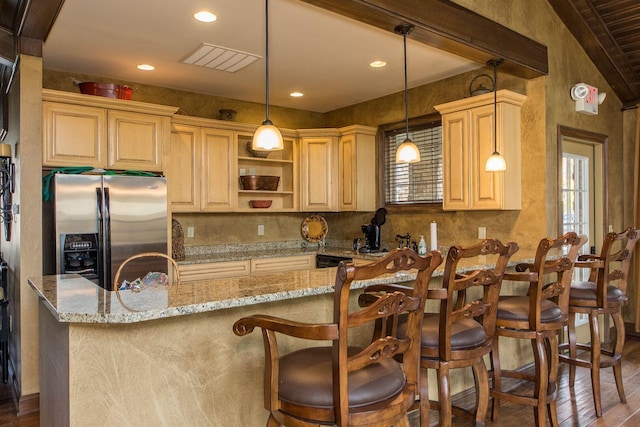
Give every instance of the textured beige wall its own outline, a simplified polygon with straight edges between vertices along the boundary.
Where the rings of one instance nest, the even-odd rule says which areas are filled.
[[[183,113],[191,116],[209,118],[220,119],[219,109],[231,109],[237,111],[235,121],[259,125],[265,119],[265,106],[262,104],[171,89],[109,79],[103,77],[63,72],[52,70],[45,70],[43,76],[43,87],[46,88],[78,93],[80,92],[74,81],[91,81],[127,84],[133,88],[132,100],[180,107]],[[269,114],[270,118],[277,126],[285,128],[316,128],[325,126],[324,114],[281,107],[270,105]]]
[[[5,142],[12,144],[12,153],[16,171],[16,189],[13,199],[14,205],[19,205],[19,214],[14,217],[11,241],[6,242],[3,231],[1,243],[2,254],[9,266],[9,307],[12,318],[12,328],[10,336],[10,359],[15,375],[15,386],[21,395],[37,393],[39,389],[38,324],[38,299],[27,283],[27,277],[42,275],[41,224],[41,197],[42,139],[41,120],[32,120],[42,116],[42,99],[41,95],[42,63],[40,58],[21,55],[19,71],[15,77],[10,96],[11,102],[9,133]]]

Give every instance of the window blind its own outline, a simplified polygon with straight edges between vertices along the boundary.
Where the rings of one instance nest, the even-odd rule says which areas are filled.
[[[409,136],[419,149],[421,157],[420,162],[410,164],[396,163],[395,154],[397,147],[405,140],[407,135],[405,129],[389,131],[385,133],[385,203],[392,204],[430,203],[442,202],[443,196],[443,170],[442,147],[442,124],[430,124],[409,129]]]

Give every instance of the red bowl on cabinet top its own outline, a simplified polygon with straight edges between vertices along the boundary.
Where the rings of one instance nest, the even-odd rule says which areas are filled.
[[[117,99],[130,100],[132,95],[132,88],[125,85],[107,83],[87,82],[78,83],[81,93],[84,94],[100,96]]]

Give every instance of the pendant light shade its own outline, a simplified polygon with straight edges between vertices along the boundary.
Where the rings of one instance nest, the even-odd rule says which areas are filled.
[[[257,151],[268,151],[281,150],[284,148],[282,135],[278,128],[272,124],[271,120],[265,120],[262,124],[256,131],[253,138],[253,149]]]
[[[265,22],[266,26],[265,35],[265,72],[266,80],[265,101],[266,117],[261,126],[255,131],[252,142],[252,149],[258,151],[273,151],[282,150],[284,146],[282,134],[277,127],[275,127],[269,118],[269,13],[268,0],[265,0]]]
[[[486,65],[493,66],[494,72],[493,80],[494,104],[494,152],[487,160],[485,164],[485,171],[491,172],[506,171],[506,162],[505,160],[498,151],[497,146],[497,119],[498,121],[497,112],[497,68],[504,60],[500,58],[498,59],[493,59],[488,61]]]
[[[506,163],[505,159],[501,156],[499,152],[495,151],[487,160],[485,164],[485,171],[506,171]]]
[[[420,161],[420,152],[418,147],[413,143],[409,137],[408,112],[408,94],[407,71],[407,62],[406,37],[414,28],[414,26],[409,24],[395,26],[394,33],[403,35],[404,57],[404,87],[405,109],[405,124],[406,138],[397,149],[396,154],[396,163],[416,163]]]
[[[403,143],[397,148],[396,155],[396,163],[415,163],[420,161],[420,153],[418,147],[408,138],[403,141]]]

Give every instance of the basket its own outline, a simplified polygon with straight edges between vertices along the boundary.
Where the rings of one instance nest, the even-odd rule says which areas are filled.
[[[125,304],[120,294],[120,276],[126,265],[127,264],[137,259],[148,257],[160,257],[170,261],[173,269],[173,282],[176,286],[180,286],[180,275],[178,266],[174,259],[164,253],[158,252],[147,252],[143,253],[137,254],[126,259],[120,266],[115,274],[113,286],[116,293],[116,295],[122,306],[131,311],[144,311],[142,310],[138,310],[130,307]]]

